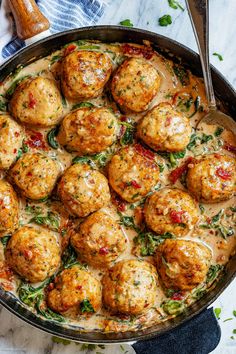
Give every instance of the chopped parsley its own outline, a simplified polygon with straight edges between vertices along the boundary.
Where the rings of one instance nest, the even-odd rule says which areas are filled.
[[[168,3],[171,8],[176,9],[182,9],[180,10],[184,11],[184,8],[182,6],[178,1],[174,0],[168,0]]]
[[[213,55],[214,56],[218,57],[219,61],[223,61],[223,56],[220,54],[216,52],[214,52]]]
[[[221,309],[222,308],[215,308],[214,311],[215,315],[217,319],[220,319]]]
[[[164,26],[164,27],[172,24],[172,19],[170,15],[166,14],[167,15],[162,15],[164,16],[160,17],[158,21],[160,26]]]
[[[123,26],[129,27],[133,27],[133,23],[129,20],[131,19],[126,19],[122,21],[119,23],[119,24]]]

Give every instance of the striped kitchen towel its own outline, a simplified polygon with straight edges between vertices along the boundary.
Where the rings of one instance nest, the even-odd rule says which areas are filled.
[[[104,12],[104,11],[110,0],[36,0],[37,3],[40,9],[49,21],[51,25],[50,30],[51,34],[71,29],[73,28],[86,26],[96,24]],[[17,39],[14,23],[6,0],[0,0],[0,59],[6,59],[26,44],[18,38]]]

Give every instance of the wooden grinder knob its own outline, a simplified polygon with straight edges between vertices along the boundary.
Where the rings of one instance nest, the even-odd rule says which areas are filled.
[[[38,34],[47,30],[50,26],[49,22],[39,9],[34,0],[9,0],[9,4],[13,14],[14,19],[16,24],[17,34],[19,38],[24,40],[32,37]]]

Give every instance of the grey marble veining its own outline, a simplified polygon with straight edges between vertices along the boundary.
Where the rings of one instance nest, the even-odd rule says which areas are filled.
[[[196,45],[188,16],[186,11],[176,10],[169,8],[167,0],[110,0],[110,5],[99,24],[119,24],[120,21],[128,18],[132,21],[135,27],[141,28],[162,34],[178,41],[195,50],[196,50]],[[0,354],[65,354],[86,353],[86,351],[81,351],[81,345],[77,345],[73,343],[66,345],[53,343],[51,336],[34,328],[15,317],[6,310],[0,307]],[[210,27],[211,31],[210,44],[211,61],[214,66],[219,69],[236,89],[236,67],[235,63],[236,51],[236,23],[235,19],[236,11],[236,0],[210,0]],[[234,339],[229,338],[233,335],[232,331],[236,326],[236,317],[233,316],[232,312],[236,307],[236,283],[234,282],[217,300],[213,305],[222,309],[221,317],[219,321],[222,331],[222,336],[220,344],[213,354],[236,354],[236,334]],[[92,353],[104,353],[111,354],[130,353],[134,353],[133,349],[125,345],[123,349],[118,345],[116,346],[107,346],[105,350],[97,347]],[[173,21],[172,25],[167,27],[160,27],[158,24],[158,18],[165,14],[171,14]],[[223,55],[224,60],[221,63],[218,58],[212,55],[215,51]],[[184,0],[179,0],[180,4],[184,4]],[[229,318],[232,320],[224,321]]]

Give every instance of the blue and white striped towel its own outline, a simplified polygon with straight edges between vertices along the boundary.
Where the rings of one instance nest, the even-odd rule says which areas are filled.
[[[39,7],[42,12],[48,19],[51,25],[50,30],[51,34],[74,28],[96,24],[104,12],[105,7],[107,6],[110,0],[36,0]],[[0,59],[4,59],[14,54],[18,50],[26,44],[16,36],[14,23],[11,17],[9,8],[6,0],[0,0]]]

